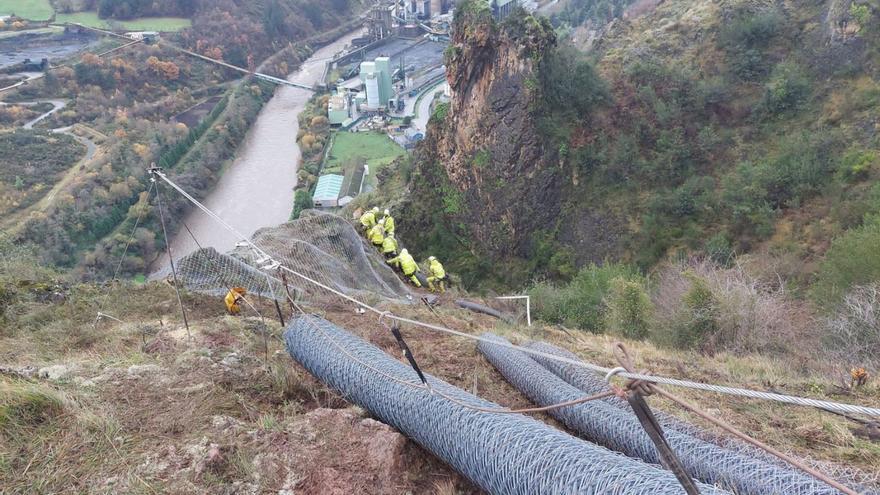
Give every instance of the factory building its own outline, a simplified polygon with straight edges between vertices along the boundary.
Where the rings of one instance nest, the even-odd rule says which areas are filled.
[[[334,126],[341,125],[350,118],[348,100],[343,94],[335,94],[329,98],[328,105],[328,117],[330,124]]]
[[[360,78],[365,87],[366,95],[366,107],[373,109],[384,108],[393,96],[393,92],[391,79],[392,75],[391,71],[390,60],[388,57],[378,57],[372,62],[362,62],[360,68]]]

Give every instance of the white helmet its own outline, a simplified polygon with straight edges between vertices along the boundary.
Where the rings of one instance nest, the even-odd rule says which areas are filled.
[[[385,219],[383,218],[378,221],[379,226],[380,225],[383,225],[383,227],[385,223]]]
[[[388,216],[389,214],[390,216],[390,211],[389,209],[385,209],[384,211],[384,215]]]
[[[434,256],[429,256],[428,259],[428,261],[432,261],[436,260],[436,257]]]
[[[372,209],[373,213],[377,213],[379,212],[379,208],[377,207],[373,207]]]
[[[402,249],[400,253],[402,255],[406,255],[408,254],[408,250],[406,249]]]

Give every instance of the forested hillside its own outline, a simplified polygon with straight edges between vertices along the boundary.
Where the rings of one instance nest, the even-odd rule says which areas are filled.
[[[79,124],[95,131],[102,137],[96,158],[56,195],[46,210],[27,214],[16,231],[18,240],[41,246],[45,263],[72,269],[87,278],[110,276],[138,216],[144,209],[148,184],[146,168],[156,162],[200,198],[212,188],[224,167],[229,163],[264,103],[272,96],[275,86],[246,79],[242,85],[240,73],[189,57],[161,43],[133,47],[98,57],[99,49],[76,58],[70,66],[48,72],[46,77],[3,95],[8,102],[63,98],[67,106],[39,123],[38,129],[50,129]],[[191,16],[193,26],[178,33],[162,34],[169,42],[230,63],[281,76],[291,73],[311,52],[313,47],[332,39],[360,7],[358,1],[306,2],[298,0],[271,0],[251,2],[181,0],[153,2],[130,0],[104,0],[97,2],[60,2],[59,10],[77,10],[97,8],[100,16],[119,18],[159,15]],[[155,234],[160,231],[155,215],[147,215],[122,266],[123,274],[141,274],[165,245]],[[207,117],[190,125],[172,119],[199,103],[212,105]],[[169,198],[172,232],[187,205],[179,198]],[[106,39],[100,50],[119,46]]]
[[[452,104],[436,109],[429,138],[416,155],[410,175],[409,220],[420,227],[407,232],[409,244],[443,253],[468,287],[534,287],[540,313],[549,320],[594,331],[612,331],[687,346],[791,350],[791,342],[814,339],[817,346],[845,347],[844,361],[870,360],[860,349],[876,349],[878,326],[862,312],[877,307],[876,284],[880,277],[880,192],[877,148],[880,42],[876,4],[837,0],[820,2],[673,1],[636,3],[602,26],[589,52],[569,47],[570,18],[594,23],[605,16],[554,17],[559,24],[553,40],[545,22],[522,13],[498,24],[477,3],[466,2],[457,16],[455,36],[447,58]]]

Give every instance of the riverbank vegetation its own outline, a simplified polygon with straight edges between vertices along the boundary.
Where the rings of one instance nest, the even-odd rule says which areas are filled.
[[[313,96],[307,103],[304,109],[298,116],[299,128],[296,140],[301,152],[301,159],[297,174],[298,178],[295,190],[294,203],[290,219],[297,219],[302,211],[312,207],[312,192],[320,174],[325,148],[330,139],[330,126],[327,111],[330,94],[322,93]]]

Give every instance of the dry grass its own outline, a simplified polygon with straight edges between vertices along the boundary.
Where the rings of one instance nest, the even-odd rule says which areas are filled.
[[[796,360],[798,366],[808,365],[816,358],[820,343],[820,333],[811,316],[815,312],[808,303],[790,298],[781,279],[763,280],[752,275],[743,265],[737,264],[729,268],[723,268],[704,260],[691,260],[687,262],[669,265],[658,270],[652,296],[656,311],[657,328],[654,337],[662,343],[672,340],[669,336],[688,324],[690,316],[684,303],[685,295],[692,289],[695,278],[705,281],[713,296],[713,311],[716,328],[713,335],[708,335],[702,349],[708,352],[727,351],[741,354],[755,352],[772,355],[783,355]]]
[[[344,431],[327,432],[312,438],[300,430],[304,415],[319,408],[345,408],[349,404],[290,360],[278,339],[273,336],[265,349],[259,317],[227,317],[218,298],[187,294],[184,300],[191,317],[192,341],[181,326],[171,288],[161,283],[125,290],[131,297],[111,296],[111,306],[126,323],[107,321],[93,328],[94,303],[103,293],[91,287],[73,287],[64,305],[28,301],[16,307],[15,326],[0,338],[0,364],[20,366],[62,363],[76,365],[70,377],[54,382],[2,381],[22,390],[37,390],[49,408],[35,407],[31,418],[42,418],[12,432],[7,427],[0,451],[0,483],[10,493],[56,492],[61,493],[217,493],[237,484],[253,484],[263,491],[276,491],[289,482],[309,483],[319,479],[317,458],[337,459],[334,453],[344,448]],[[853,434],[850,423],[835,416],[803,409],[680,391],[682,395],[772,445],[822,463],[834,463],[828,470],[840,474],[845,466],[877,475],[880,447]],[[875,380],[858,392],[840,389],[807,366],[757,355],[719,352],[712,357],[679,350],[663,349],[641,342],[628,342],[640,366],[659,374],[880,406],[880,391]],[[511,408],[530,405],[478,352],[471,340],[404,326],[403,333],[423,369],[466,390]],[[448,294],[433,314],[420,305],[386,306],[397,314],[444,325],[475,335],[490,330],[518,342],[540,338],[570,349],[586,359],[608,366],[614,364],[609,351],[612,337],[556,330],[552,327],[511,325],[455,308]],[[398,488],[416,493],[475,493],[474,487],[422,449],[410,444],[412,462]],[[319,310],[327,319],[360,335],[394,356],[401,356],[394,339],[373,315],[358,315],[351,306],[337,301],[314,300],[307,310]],[[215,443],[223,461],[204,467],[202,460]],[[692,420],[659,399],[651,399],[657,407]],[[266,320],[268,331],[276,336],[282,331],[277,321]],[[228,367],[221,363],[233,352],[239,365]],[[274,306],[260,306],[265,315],[274,315]],[[559,427],[548,416],[537,417]],[[13,404],[4,398],[0,405]]]

